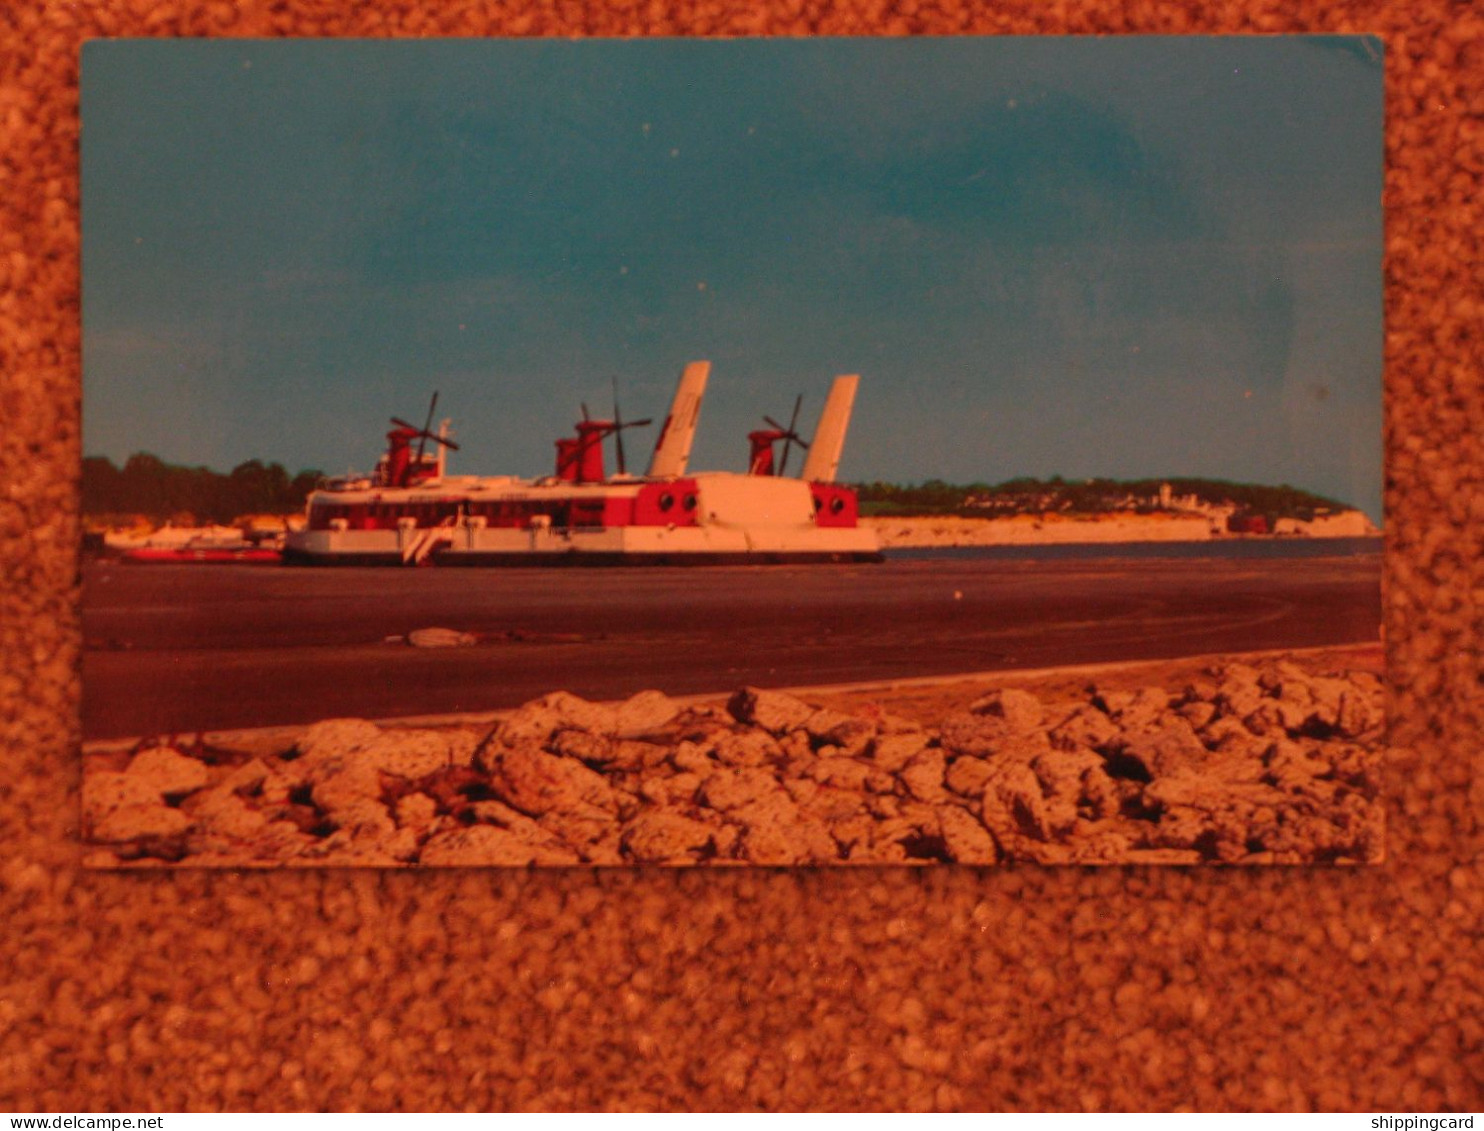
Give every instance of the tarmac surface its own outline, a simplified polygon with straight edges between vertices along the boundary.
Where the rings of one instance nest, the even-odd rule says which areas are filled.
[[[761,686],[837,683],[1375,641],[1380,625],[1380,554],[1294,559],[1083,560],[901,559],[879,565],[565,570],[299,569],[277,567],[89,564],[84,571],[84,736],[87,740],[286,724],[339,716],[384,717],[490,710],[514,706],[557,688],[595,699],[621,698],[648,687],[679,695]],[[432,626],[474,635],[473,646],[429,649],[408,646],[407,633]]]

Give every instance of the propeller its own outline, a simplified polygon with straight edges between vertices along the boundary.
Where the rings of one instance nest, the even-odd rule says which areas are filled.
[[[648,418],[627,422],[623,420],[619,403],[616,376],[611,376],[613,400],[613,421],[603,435],[613,435],[615,442],[617,468],[620,475],[627,475],[626,457],[623,439],[623,431],[628,428],[647,426],[653,422]],[[584,419],[588,419],[586,407],[583,405]]]
[[[786,428],[769,416],[764,417],[765,422],[781,433],[784,444],[776,475],[782,477],[785,471],[788,457],[790,453],[790,445],[796,443],[807,451],[809,444],[796,433],[796,426],[802,402],[802,393],[797,397],[789,425]]]
[[[433,433],[427,428],[419,430],[416,425],[397,417],[392,417],[390,422],[400,428],[407,429],[423,440],[431,440],[442,445],[451,450],[459,450],[460,446],[457,442],[442,436]]]
[[[580,402],[583,423],[596,425],[595,442],[600,443],[610,435],[615,437],[618,474],[627,474],[625,449],[623,443],[623,431],[628,428],[648,426],[653,420],[649,418],[632,421],[623,420],[618,402],[616,377],[612,378],[614,413],[612,421],[594,421],[585,402]],[[581,456],[581,450],[575,449],[559,464],[558,473],[562,473]]]

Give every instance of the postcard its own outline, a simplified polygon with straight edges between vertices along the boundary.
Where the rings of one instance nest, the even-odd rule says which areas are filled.
[[[1382,46],[1374,37],[1310,36],[733,40],[102,40],[82,55],[84,839],[95,867],[431,867],[1371,863],[1382,858],[1381,448]]]

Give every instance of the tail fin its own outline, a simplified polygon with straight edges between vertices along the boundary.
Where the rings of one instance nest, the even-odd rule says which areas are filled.
[[[647,473],[651,477],[676,477],[684,474],[688,463],[710,367],[709,361],[693,361],[686,366],[678,382],[670,410],[661,429]]]
[[[823,410],[800,477],[806,481],[819,482],[833,482],[836,478],[859,379],[858,375],[836,377]]]

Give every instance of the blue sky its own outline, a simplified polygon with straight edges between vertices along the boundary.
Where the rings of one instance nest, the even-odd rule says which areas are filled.
[[[83,54],[84,450],[121,461],[136,450],[225,470],[251,457],[334,472],[371,467],[391,414],[420,421],[435,389],[462,445],[452,471],[544,475],[583,402],[606,411],[616,377],[626,416],[662,415],[682,364],[708,357],[714,369],[691,466],[743,470],[747,432],[803,395],[810,430],[832,375],[858,371],[863,380],[841,473],[848,480],[994,482],[1017,476],[1201,476],[1301,486],[1381,513],[1381,45],[1374,38],[1224,38],[648,41],[96,41]],[[631,457],[652,445],[654,429],[628,434]]]

